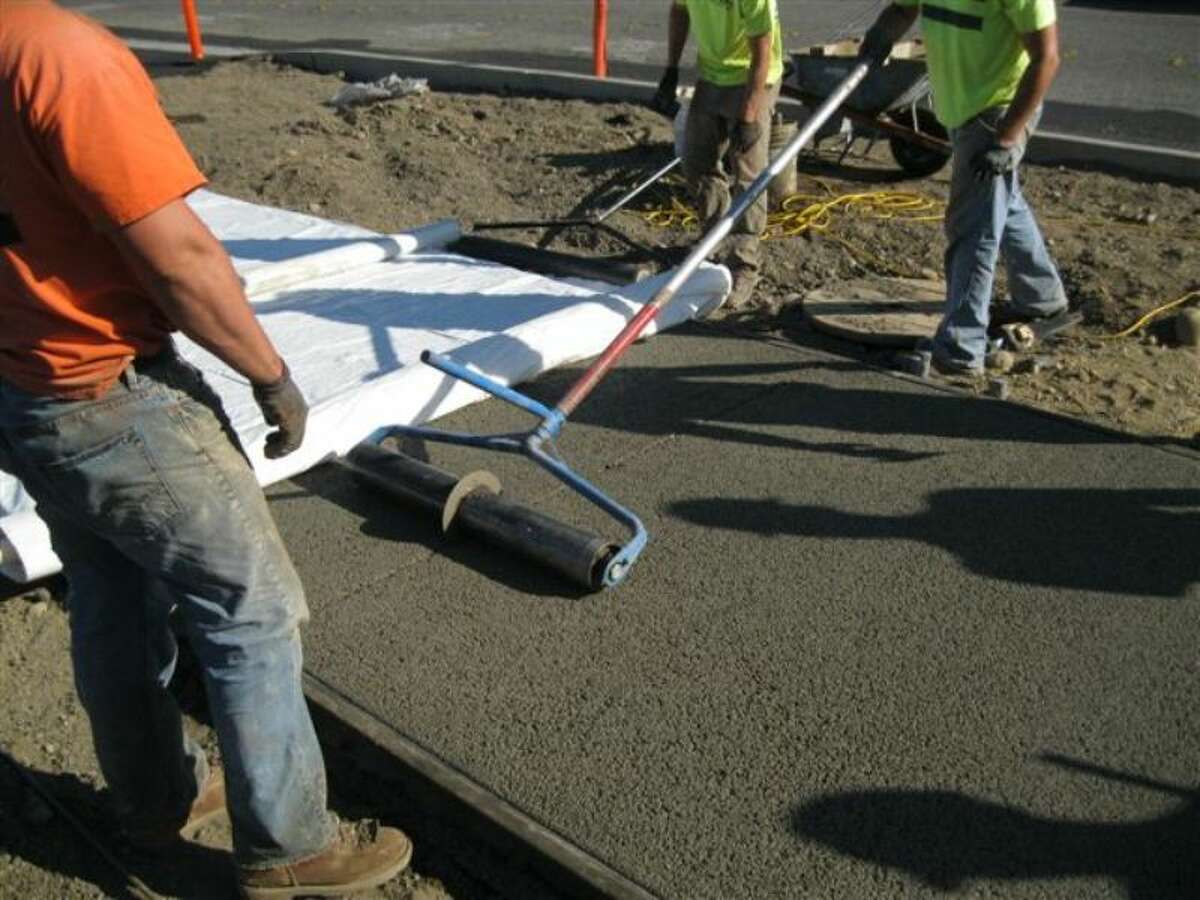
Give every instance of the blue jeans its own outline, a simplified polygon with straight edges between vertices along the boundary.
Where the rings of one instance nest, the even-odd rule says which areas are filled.
[[[945,217],[947,295],[945,313],[934,340],[934,354],[957,367],[982,368],[987,350],[987,333],[996,264],[1002,253],[1006,266],[1013,311],[1036,316],[1051,314],[1066,308],[1067,298],[1057,270],[1050,258],[1034,216],[1020,188],[1018,173],[977,181],[971,165],[975,157],[992,145],[1004,106],[988,110],[952,132],[953,168],[949,203]],[[1037,120],[1035,115],[1020,145],[1021,154]]]
[[[97,759],[123,820],[130,826],[153,827],[184,817],[208,773],[203,753],[184,733],[180,711],[167,688],[178,654],[169,616],[174,612],[200,663],[224,763],[236,861],[247,867],[269,867],[320,853],[333,839],[334,825],[327,811],[324,763],[302,691],[299,625],[308,618],[303,590],[256,481],[216,397],[198,371],[169,352],[151,361],[133,363],[105,396],[94,401],[62,401],[30,395],[0,381],[0,465],[19,478],[37,503],[69,583],[71,646],[77,692],[90,720]]]

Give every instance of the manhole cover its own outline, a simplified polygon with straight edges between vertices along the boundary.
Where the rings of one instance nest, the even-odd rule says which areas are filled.
[[[806,316],[817,330],[856,342],[882,346],[911,347],[919,340],[933,336],[941,320],[946,286],[942,281],[898,278],[879,278],[850,281],[832,288],[815,291],[806,296],[803,307]]]

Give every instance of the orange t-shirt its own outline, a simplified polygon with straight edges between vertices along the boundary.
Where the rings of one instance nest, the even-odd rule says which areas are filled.
[[[147,216],[204,184],[204,179],[159,106],[155,89],[141,65],[123,44],[99,25],[44,0],[0,0],[0,213],[6,213],[12,224],[0,250],[0,378],[27,392],[66,398],[94,398],[106,392],[134,356],[161,351],[171,327],[110,239],[112,233]]]

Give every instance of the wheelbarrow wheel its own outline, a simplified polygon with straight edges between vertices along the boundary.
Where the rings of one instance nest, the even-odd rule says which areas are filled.
[[[890,152],[897,163],[908,175],[919,178],[930,176],[940,170],[950,158],[950,154],[913,143],[900,136],[890,136],[889,141]],[[937,119],[932,110],[924,108],[916,108],[917,130],[922,134],[948,141],[948,133]],[[912,128],[912,110],[907,108],[887,112],[888,117],[898,124]]]

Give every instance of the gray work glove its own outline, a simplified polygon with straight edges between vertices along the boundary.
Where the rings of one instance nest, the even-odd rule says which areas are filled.
[[[1004,146],[995,142],[991,147],[977,154],[972,161],[972,167],[977,180],[982,181],[997,177],[1003,177],[1016,169],[1019,161],[1020,151],[1017,146]]]
[[[672,118],[676,115],[680,107],[676,94],[678,88],[679,72],[678,67],[670,66],[665,69],[655,94],[650,103],[650,109]]]
[[[877,67],[883,65],[891,53],[895,42],[890,40],[880,25],[876,24],[865,33],[858,56],[859,61],[866,61]]]
[[[736,127],[734,138],[735,145],[739,154],[745,154],[759,141],[762,135],[762,125],[757,121],[739,121]]]
[[[276,459],[287,455],[300,447],[304,437],[308,412],[307,402],[291,377],[290,372],[284,362],[283,373],[277,381],[266,385],[253,384],[253,395],[261,410],[267,424],[277,429],[267,436],[264,454],[269,459]]]

